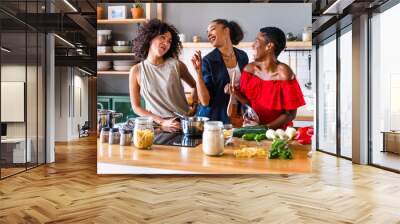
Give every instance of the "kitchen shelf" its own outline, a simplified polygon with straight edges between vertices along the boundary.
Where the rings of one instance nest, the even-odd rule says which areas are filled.
[[[146,22],[146,19],[144,18],[142,19],[111,19],[97,20],[97,24],[129,24],[142,23]]]
[[[136,55],[133,53],[97,53],[97,56],[130,56],[134,57]]]
[[[302,42],[304,41],[288,41],[286,45],[287,45],[287,48],[285,49],[308,49],[306,50],[312,49],[312,42],[310,41]],[[213,46],[208,42],[200,42],[196,43],[192,42],[184,42],[182,43],[184,48],[213,48]],[[253,43],[254,42],[243,42],[236,45],[236,47],[241,48],[251,48]]]
[[[109,71],[99,71],[98,70],[97,75],[129,75],[129,71],[117,71],[111,70]]]
[[[297,117],[293,120],[298,121],[314,121],[314,117],[312,116],[295,116]]]

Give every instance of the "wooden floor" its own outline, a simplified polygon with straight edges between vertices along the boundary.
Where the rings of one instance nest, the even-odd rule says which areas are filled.
[[[390,152],[382,152],[378,150],[377,150],[373,152],[373,163],[378,165],[391,168],[391,169],[400,170],[400,155]]]
[[[96,140],[87,138],[83,141],[66,144],[58,144],[56,152],[57,163],[51,165],[43,166],[0,181],[0,223],[166,223],[316,223],[400,223],[400,175],[372,167],[353,165],[348,161],[321,153],[316,153],[313,158],[314,173],[301,175],[222,175],[211,176],[102,176],[96,175]]]

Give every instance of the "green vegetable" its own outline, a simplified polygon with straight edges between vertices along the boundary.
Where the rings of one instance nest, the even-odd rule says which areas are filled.
[[[267,129],[265,126],[259,125],[257,126],[253,126],[237,128],[234,128],[233,132],[233,136],[236,137],[241,137],[245,134],[251,133],[252,134],[261,134],[266,133]]]
[[[282,159],[293,159],[293,154],[291,150],[289,149],[288,145],[288,141],[286,140],[279,139],[275,139],[272,144],[271,147],[271,148],[268,153],[268,158],[271,159],[281,158]]]
[[[257,134],[254,139],[255,141],[259,142],[266,139],[266,134],[265,133],[263,134]]]
[[[256,133],[247,133],[243,135],[242,138],[244,140],[250,141],[255,140],[255,139],[257,135]]]

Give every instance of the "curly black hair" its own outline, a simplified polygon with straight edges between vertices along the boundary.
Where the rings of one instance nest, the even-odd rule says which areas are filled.
[[[146,59],[148,55],[150,47],[151,40],[159,35],[166,34],[164,33],[170,32],[172,37],[171,45],[168,51],[162,58],[167,59],[171,57],[176,58],[178,57],[182,49],[182,44],[179,38],[177,29],[174,26],[156,19],[152,19],[145,23],[139,28],[137,37],[133,41],[133,53],[142,60]]]
[[[286,37],[284,32],[280,29],[276,27],[264,27],[260,29],[260,32],[263,33],[266,43],[271,42],[273,42],[275,45],[275,56],[278,57],[281,52],[286,48]]]

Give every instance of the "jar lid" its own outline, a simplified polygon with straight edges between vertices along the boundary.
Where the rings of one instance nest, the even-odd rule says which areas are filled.
[[[131,134],[132,132],[132,130],[130,129],[122,129],[121,132],[123,134]]]
[[[142,125],[147,125],[152,124],[153,120],[152,117],[146,116],[142,117],[139,117],[135,118],[135,124]]]
[[[104,127],[103,126],[102,131],[110,131],[110,128],[108,127]]]
[[[205,130],[215,131],[220,130],[223,128],[223,123],[220,121],[207,121],[204,125]]]
[[[111,132],[119,132],[119,128],[111,128],[111,130],[110,128]]]

